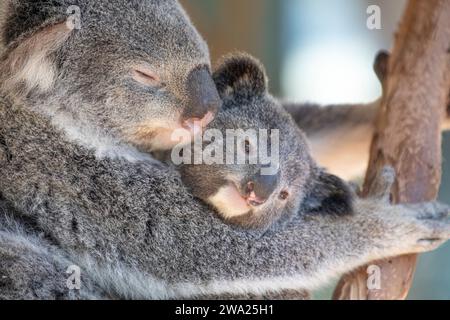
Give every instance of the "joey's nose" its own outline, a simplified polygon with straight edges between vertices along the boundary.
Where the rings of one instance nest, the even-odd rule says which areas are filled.
[[[187,106],[183,114],[183,120],[196,119],[203,119],[206,117],[214,116],[222,105],[222,103],[215,84],[207,67],[200,67],[192,70],[187,79],[187,93],[188,97],[187,102]]]
[[[264,175],[258,174],[251,179],[246,184],[245,188],[245,192],[247,197],[247,201],[250,205],[254,206],[258,206],[264,204],[269,198],[278,186],[279,178],[279,174],[271,175]]]

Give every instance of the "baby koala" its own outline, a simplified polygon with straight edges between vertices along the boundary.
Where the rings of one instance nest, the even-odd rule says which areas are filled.
[[[226,57],[213,76],[223,103],[222,109],[203,135],[203,140],[194,145],[175,147],[171,153],[171,159],[177,167],[184,183],[191,191],[194,196],[203,200],[214,207],[218,213],[227,223],[248,229],[266,229],[288,220],[294,215],[305,210],[324,213],[343,214],[352,212],[351,192],[340,179],[324,172],[319,168],[311,157],[306,138],[287,112],[282,107],[268,92],[267,78],[264,68],[256,59],[244,54]],[[203,151],[203,159],[196,159],[199,150]],[[205,155],[210,156],[215,160],[205,159]]]

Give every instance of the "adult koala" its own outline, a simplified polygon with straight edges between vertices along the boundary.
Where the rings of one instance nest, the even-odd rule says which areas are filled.
[[[220,100],[210,74],[210,62],[208,48],[176,0],[128,1],[93,1],[83,0],[65,1],[6,0],[2,2],[0,10],[2,18],[2,59],[1,96],[49,118],[56,129],[64,130],[64,139],[88,149],[98,159],[122,158],[131,162],[153,160],[144,152],[169,148],[172,143],[170,136],[172,131],[181,128],[191,131],[198,131],[197,123],[206,126],[220,106]],[[44,298],[72,298],[76,296],[63,291],[67,287],[60,280],[68,276],[63,272],[70,263],[66,253],[55,248],[53,244],[36,224],[21,216],[3,198],[0,202],[1,223],[0,274],[3,288],[1,297]],[[33,285],[26,286],[26,279],[35,283],[35,278],[41,278],[43,284],[45,273],[56,276],[39,290],[35,290]],[[9,153],[1,151],[0,159],[9,158]],[[85,293],[79,297],[94,297],[94,293]],[[4,140],[0,139],[0,148],[7,147]],[[42,278],[36,275],[37,270],[41,270]],[[18,281],[10,282],[12,275]]]

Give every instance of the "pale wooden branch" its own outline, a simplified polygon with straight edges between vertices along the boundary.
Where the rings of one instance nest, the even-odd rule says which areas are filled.
[[[371,155],[363,193],[368,194],[376,174],[385,164],[395,168],[397,176],[392,192],[393,202],[415,202],[432,200],[437,197],[441,175],[441,124],[444,118],[450,84],[450,0],[410,0],[397,35],[393,52],[388,65],[387,77],[384,84],[384,92],[376,124],[376,128],[371,148]],[[381,267],[381,290],[371,290],[367,289],[367,265],[343,277],[335,290],[334,299],[405,299],[408,293],[413,279],[417,256],[409,255],[372,263]]]

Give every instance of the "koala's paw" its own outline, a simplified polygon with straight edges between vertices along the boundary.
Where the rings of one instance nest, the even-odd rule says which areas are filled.
[[[434,250],[445,242],[450,238],[450,206],[437,202],[426,202],[415,204],[407,204],[391,205],[391,198],[390,200],[391,189],[396,177],[394,169],[388,166],[383,168],[372,182],[367,200],[363,200],[362,204],[359,210],[370,214],[362,217],[370,224],[367,226],[367,230],[371,230],[374,238],[377,239],[375,247],[381,249],[380,256],[385,257],[386,255],[393,256],[411,253],[417,253]]]
[[[426,203],[400,205],[401,212],[398,223],[398,232],[399,240],[404,242],[402,246],[406,249],[406,253],[431,251],[435,249],[450,239],[450,206],[437,202],[428,202]]]

